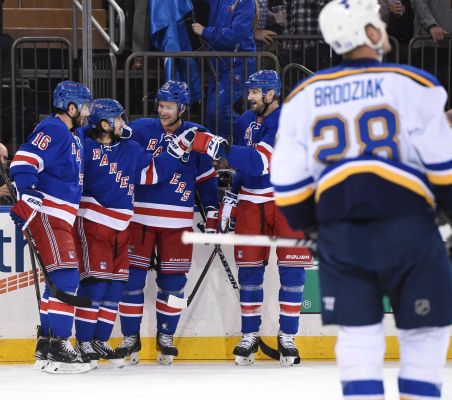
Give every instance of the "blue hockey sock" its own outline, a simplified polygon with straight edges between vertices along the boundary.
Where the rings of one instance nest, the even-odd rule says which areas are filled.
[[[129,270],[129,278],[124,288],[121,300],[119,303],[119,310],[121,325],[121,331],[124,336],[129,336],[139,334],[143,314],[144,304],[144,289],[146,280],[147,270],[138,268],[130,267]]]
[[[263,265],[256,267],[245,267],[241,266],[239,269],[238,278],[240,289],[240,301],[241,309],[242,333],[247,333],[258,332],[261,324],[261,308],[263,301],[263,289],[264,267]]]
[[[181,309],[168,306],[167,301],[169,295],[173,295],[179,297],[183,297],[183,292],[187,279],[185,274],[166,274],[158,273],[156,282],[157,282],[158,289],[156,303],[156,308],[157,330],[160,332],[171,335],[175,333],[182,311]]]
[[[49,294],[48,311],[48,317],[50,328],[52,335],[64,338],[67,338],[71,336],[75,310],[75,307],[60,301]],[[79,281],[79,273],[77,269],[73,268],[69,268],[50,272],[49,275],[57,287],[64,292],[75,294]]]
[[[93,304],[89,307],[81,308],[80,307],[76,308],[75,318],[76,338],[82,341],[92,341],[94,338],[95,330],[98,317],[99,307],[101,301],[104,296],[107,287],[110,283],[103,281],[89,281],[83,280],[80,284],[77,294],[83,296],[90,298]]]
[[[281,285],[279,292],[280,318],[279,319],[280,329],[283,333],[294,335],[298,332],[301,307],[301,305],[303,298],[303,292],[305,280],[305,273],[304,268],[298,267],[291,267],[279,266],[280,281]]]
[[[95,331],[95,338],[106,342],[110,337],[113,329],[117,314],[119,301],[122,296],[125,285],[124,281],[113,280],[108,286],[103,299],[100,305],[96,328]]]
[[[41,335],[44,336],[49,336],[51,335],[50,331],[50,327],[48,315],[48,305],[49,291],[46,284],[45,290],[42,296],[40,306],[40,325]]]

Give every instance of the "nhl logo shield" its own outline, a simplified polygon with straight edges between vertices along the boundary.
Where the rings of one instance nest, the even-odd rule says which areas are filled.
[[[423,316],[427,315],[430,311],[431,307],[430,308],[430,303],[428,299],[419,299],[415,301],[415,313],[418,315]]]

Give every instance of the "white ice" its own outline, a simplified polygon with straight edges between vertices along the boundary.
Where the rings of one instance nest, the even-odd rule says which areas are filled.
[[[159,366],[154,363],[142,364],[121,369],[115,369],[108,364],[101,364],[98,369],[82,375],[54,375],[33,371],[30,365],[0,365],[0,399],[15,399],[114,400],[133,400],[137,399],[158,400],[214,400],[219,399],[276,400],[281,399],[332,400],[341,398],[338,371],[333,362],[305,362],[301,365],[282,369],[276,362],[259,362],[249,367],[236,367],[232,361],[213,363],[176,363],[169,367]],[[386,400],[395,400],[399,398],[397,392],[397,363],[386,363],[384,371]],[[443,392],[443,399],[452,400],[452,363],[448,363],[445,373]]]

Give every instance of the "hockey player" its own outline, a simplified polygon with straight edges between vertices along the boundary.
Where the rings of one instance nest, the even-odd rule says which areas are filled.
[[[384,293],[390,299],[399,336],[401,366],[398,381],[401,399],[436,399],[441,397],[442,372],[446,359],[452,319],[452,278],[448,256],[435,223],[434,208],[438,205],[448,213],[452,213],[452,130],[443,111],[448,96],[436,79],[428,73],[409,66],[381,63],[382,55],[390,49],[384,23],[380,20],[377,0],[333,0],[322,9],[319,20],[323,38],[345,60],[342,65],[322,71],[300,83],[287,98],[281,113],[278,139],[271,165],[271,180],[275,188],[277,203],[295,229],[305,228],[316,222],[312,218],[315,203],[318,235],[323,324],[339,324],[336,352],[344,398],[362,398],[383,399],[384,391],[382,371],[385,349],[382,301]]]
[[[235,132],[235,145],[229,146],[222,138],[197,132],[193,145],[194,150],[206,152],[215,159],[219,157],[226,158],[231,166],[237,169],[232,186],[232,191],[225,193],[219,215],[222,231],[235,229],[239,234],[263,234],[290,237],[303,237],[303,233],[292,231],[284,217],[275,206],[272,187],[269,178],[269,165],[278,127],[278,121],[280,113],[279,100],[281,84],[278,74],[272,70],[261,70],[251,75],[246,83],[251,108],[240,117]],[[258,348],[261,319],[261,308],[263,300],[263,281],[265,267],[268,263],[270,248],[235,246],[234,251],[235,262],[239,270],[240,297],[242,320],[242,340],[233,351],[238,365],[248,365],[254,363],[254,356]],[[277,248],[277,260],[281,285],[279,293],[280,311],[278,341],[281,365],[292,365],[299,354],[294,342],[294,337],[298,330],[305,277],[304,267],[312,267],[312,256],[307,249],[297,248]]]
[[[10,172],[21,198],[10,212],[13,221],[24,229],[28,226],[35,241],[37,249],[52,280],[60,290],[70,293],[75,293],[79,283],[78,262],[72,232],[72,226],[76,217],[81,195],[83,151],[79,138],[74,134],[76,128],[81,125],[89,114],[90,106],[93,100],[89,89],[77,82],[63,81],[56,86],[53,95],[53,104],[56,112],[39,123],[15,155],[10,167]],[[69,340],[74,318],[74,307],[51,296],[47,286],[40,305],[40,317],[41,323],[35,355],[37,368],[52,373],[76,373],[89,371],[89,366],[83,364],[79,354],[73,348]]]
[[[181,232],[192,229],[195,191],[199,191],[202,202],[208,217],[207,228],[211,230],[215,228],[217,212],[217,179],[210,157],[192,152],[189,156],[183,158],[183,162],[169,181],[161,182],[151,186],[137,186],[135,191],[134,214],[130,225],[131,247],[129,277],[119,309],[124,340],[116,350],[122,356],[132,355],[133,362],[137,361],[135,355],[141,346],[139,336],[144,304],[144,289],[147,272],[154,263],[154,256],[156,256],[157,288],[156,310],[158,363],[170,364],[178,352],[173,343],[173,338],[182,310],[168,306],[166,302],[170,294],[183,297],[183,290],[187,281],[186,274],[190,269],[192,254],[192,246],[181,244]],[[133,131],[132,139],[139,143],[158,160],[160,153],[164,152],[173,137],[190,128],[204,128],[196,124],[181,120],[189,100],[190,93],[186,82],[168,81],[158,91],[156,96],[159,118],[148,118],[138,119],[130,124]]]
[[[131,136],[131,130],[123,119],[124,109],[118,101],[111,99],[98,99],[93,102],[91,114],[88,118],[89,126],[79,129],[79,135],[84,138],[84,186],[75,228],[81,281],[78,293],[91,299],[93,305],[89,308],[77,308],[75,316],[76,336],[76,348],[94,368],[99,358],[109,359],[115,366],[124,366],[124,359],[114,352],[108,343],[115,321],[119,302],[128,276],[129,263],[128,258],[129,232],[127,228],[133,213],[133,202],[134,188],[136,184],[156,184],[169,179],[181,164],[180,158],[190,150],[190,143],[194,136],[193,130],[185,131],[170,141],[166,152],[155,158],[135,141],[126,139]]]

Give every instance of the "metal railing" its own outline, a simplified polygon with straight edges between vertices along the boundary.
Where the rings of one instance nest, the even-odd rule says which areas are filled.
[[[284,99],[290,92],[295,86],[289,83],[294,81],[298,82],[307,77],[315,73],[304,66],[296,63],[292,63],[285,66],[284,67],[281,74],[282,98]],[[293,80],[293,74],[297,77]],[[290,74],[289,79],[287,76],[288,72]]]
[[[11,87],[12,109],[12,153],[16,152],[19,142],[23,143],[27,135],[31,132],[34,125],[42,114],[50,114],[52,107],[52,94],[55,87],[58,82],[65,79],[72,79],[72,70],[71,44],[67,39],[60,37],[24,37],[14,41],[11,51]],[[46,49],[46,57],[38,56],[38,43],[40,50]],[[60,52],[60,57],[54,56]],[[17,124],[18,120],[20,125],[18,130]],[[15,74],[19,71],[19,75]]]
[[[117,98],[117,61],[115,55],[109,53],[93,54],[93,84],[92,93],[95,98]]]
[[[448,35],[441,41],[437,43],[433,43],[431,36],[427,35],[414,37],[409,43],[408,50],[408,62],[409,64],[420,68],[434,75],[445,88],[448,93],[448,99],[447,108],[452,108],[452,101],[451,97],[452,93],[452,35]]]
[[[119,5],[113,0],[107,0],[109,5],[108,13],[109,11],[109,27],[108,34],[95,18],[95,17],[91,15],[91,21],[93,25],[108,45],[112,53],[119,55],[124,51],[125,45],[125,16],[123,11]],[[73,8],[73,25],[72,42],[74,54],[73,55],[75,59],[78,57],[77,50],[78,46],[77,45],[77,10],[83,13],[83,5],[77,0],[72,0]],[[116,15],[118,19],[119,41],[116,45],[116,25],[115,27]]]
[[[257,69],[261,69],[264,62],[267,67],[280,72],[280,64],[275,55],[267,52],[162,52],[135,52],[128,57],[125,64],[124,78],[125,98],[124,102],[125,108],[129,115],[149,116],[150,100],[153,100],[153,95],[168,78],[182,80],[188,83],[191,89],[192,105],[189,109],[187,119],[207,126],[212,132],[231,138],[233,130],[233,124],[238,112],[246,111],[247,105],[246,96],[243,96],[243,85],[247,77]],[[143,57],[143,68],[140,72],[132,70],[131,65],[137,57]],[[173,60],[171,72],[165,70],[165,62]],[[193,73],[193,64],[189,65],[189,60],[195,60],[198,68],[197,73]],[[132,103],[132,93],[134,98],[139,100]],[[182,74],[184,78],[176,78]]]

